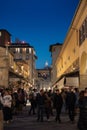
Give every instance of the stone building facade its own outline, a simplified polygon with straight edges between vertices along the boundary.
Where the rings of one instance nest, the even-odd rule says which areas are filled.
[[[59,54],[56,53],[57,56],[55,60],[55,65],[53,65],[53,71],[54,75],[52,83],[54,87],[56,85],[58,86],[60,81],[65,77],[69,76],[68,79],[69,82],[69,77],[73,77],[72,80],[75,77],[77,77],[77,81],[73,80],[72,84],[69,84],[73,86],[73,83],[77,82],[78,79],[78,85],[73,87],[78,87],[80,89],[85,89],[83,88],[87,87],[87,0],[80,0],[77,8],[73,18],[71,24],[69,28],[63,44],[61,50]],[[66,81],[65,85],[69,85]],[[51,51],[52,53],[54,52],[52,51]],[[63,85],[62,87],[64,87]],[[64,83],[64,80],[63,81]]]
[[[11,40],[11,35],[7,30],[3,29],[1,29],[0,32],[0,86],[7,87],[9,86],[9,82],[13,82],[18,80],[23,81],[28,83],[28,86],[32,86],[33,84],[33,79],[35,75],[36,71],[35,64],[36,59],[37,59],[34,48],[27,43],[17,42],[19,43],[12,43]]]

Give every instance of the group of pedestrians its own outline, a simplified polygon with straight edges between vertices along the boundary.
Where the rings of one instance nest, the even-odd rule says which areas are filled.
[[[31,114],[35,115],[36,113],[37,121],[43,122],[44,120],[44,115],[47,119],[48,122],[50,120],[50,116],[54,116],[55,123],[56,122],[60,123],[62,122],[61,118],[61,114],[62,112],[66,112],[68,115],[70,122],[73,123],[75,122],[75,116],[78,109],[79,111],[79,118],[77,124],[79,130],[87,130],[87,88],[84,88],[86,89],[79,92],[77,88],[74,89],[73,90],[71,86],[67,91],[63,89],[61,91],[58,89],[54,90],[56,91],[48,90],[50,91],[45,91],[42,89],[38,92],[35,90],[27,96],[26,92],[23,89],[19,88],[15,90],[11,90],[7,88],[7,89],[0,90],[0,111],[2,108],[3,114],[3,118],[6,123],[8,123],[11,121],[12,121],[14,113],[15,114],[22,114],[22,110],[25,105],[26,107],[27,100],[28,98],[31,104],[29,108],[28,114],[31,115]]]
[[[39,93],[35,94],[35,98],[33,94],[32,95],[33,100],[32,101],[30,111],[35,113],[32,114],[37,114],[37,121],[39,121],[43,122],[44,120],[44,115],[47,119],[48,122],[49,120],[51,115],[55,115],[55,117],[54,117],[56,122],[62,123],[61,122],[61,114],[62,112],[66,112],[68,115],[69,119],[72,124],[75,123],[75,116],[77,113],[78,111],[78,116],[79,118],[77,122],[77,126],[79,129],[80,130],[87,130],[87,88],[84,88],[86,89],[79,92],[78,89],[79,88],[72,89],[72,87],[70,87],[67,92],[63,90],[60,92],[59,88],[58,90],[57,88],[55,92],[49,91],[44,91],[42,88]],[[53,113],[54,111],[53,111],[55,108],[55,114]],[[35,106],[34,104],[35,102]],[[32,105],[33,103],[33,107]]]
[[[68,111],[70,121],[73,123],[74,123],[75,111],[76,102],[77,98],[75,92],[73,92],[70,88],[69,91],[66,91],[62,90],[61,93],[59,89],[55,89],[57,90],[54,92],[50,91],[52,90],[48,91],[44,91],[42,88],[39,93],[38,92],[36,96],[33,95],[35,94],[32,94],[32,98],[30,98],[31,106],[29,111],[29,115],[32,111],[34,115],[35,114],[37,110],[37,121],[39,121],[43,122],[44,115],[46,115],[47,120],[49,120],[50,116],[53,115],[54,115],[53,110],[55,109],[56,114],[55,119],[56,123],[58,121],[60,124],[61,122],[61,114],[62,110],[64,111]]]
[[[87,88],[85,88],[85,90],[80,92],[79,101],[79,108],[80,110],[79,115],[78,126],[79,130],[87,130]]]
[[[24,90],[20,88],[16,89],[16,91],[12,90],[8,88],[3,89],[5,88],[1,89],[0,90],[0,108],[1,108],[3,113],[3,117],[4,123],[9,123],[13,120],[13,116],[14,114],[18,114],[23,111],[22,110],[22,109],[25,104],[26,100],[25,101],[26,97],[25,99],[25,94]]]

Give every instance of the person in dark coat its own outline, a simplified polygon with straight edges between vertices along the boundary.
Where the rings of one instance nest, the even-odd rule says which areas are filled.
[[[63,99],[59,91],[59,89],[56,90],[55,101],[54,99],[55,103],[54,102],[56,111],[56,116],[55,121],[57,122],[58,120],[60,124],[61,122],[60,116],[61,112],[63,103]]]
[[[51,112],[51,98],[49,97],[47,92],[45,92],[45,111],[47,119],[48,122],[49,120],[49,119]]]
[[[79,116],[78,125],[77,123],[79,130],[87,130],[87,91],[83,91],[80,93],[84,94],[83,93],[85,94],[81,97],[80,95],[79,103],[80,113],[79,111]]]
[[[73,123],[74,123],[75,113],[75,108],[76,100],[76,96],[72,89],[73,88],[69,88],[69,92],[67,92],[66,99],[66,105],[68,112],[70,121]]]
[[[43,116],[45,103],[45,98],[43,88],[42,90],[41,88],[40,93],[38,93],[36,97],[37,107],[37,121],[39,121],[43,122]]]
[[[3,111],[2,98],[2,94],[0,89],[0,130],[3,130]]]
[[[35,107],[36,103],[35,102],[35,98],[33,93],[32,92],[29,96],[29,100],[31,104],[31,106],[28,114],[29,114],[30,116],[32,111],[34,116],[35,114]]]

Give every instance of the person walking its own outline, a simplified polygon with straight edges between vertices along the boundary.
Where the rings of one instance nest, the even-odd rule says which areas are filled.
[[[5,91],[2,99],[3,105],[3,112],[4,120],[7,124],[8,123],[12,120],[12,112],[11,108],[12,102],[12,98],[10,94],[9,93],[9,89],[5,89]]]
[[[55,119],[56,123],[58,120],[60,124],[61,122],[60,116],[61,112],[63,103],[63,99],[59,91],[59,89],[56,90],[55,100],[53,101],[55,101],[54,105],[55,103],[56,115]]]
[[[36,113],[35,113],[36,101],[35,97],[33,93],[30,93],[29,98],[29,100],[31,104],[28,114],[29,114],[30,116],[32,111],[34,116]]]
[[[44,92],[42,88],[40,91],[40,93],[38,93],[36,98],[37,106],[37,121],[39,121],[43,122],[43,115],[44,111],[45,99]]]
[[[51,98],[49,97],[47,92],[45,92],[45,111],[47,120],[48,122],[50,117],[51,111]]]
[[[79,101],[79,107],[80,111],[79,114],[79,118],[77,126],[78,126],[79,130],[87,130],[87,89],[84,90],[86,91],[81,91]]]
[[[0,130],[3,130],[3,111],[2,108],[3,110],[2,99],[2,94],[0,90]]]
[[[67,92],[66,99],[66,105],[68,112],[70,121],[73,123],[74,123],[75,113],[75,108],[76,100],[76,96],[74,92],[73,91],[72,87],[70,87],[69,90],[69,92]]]

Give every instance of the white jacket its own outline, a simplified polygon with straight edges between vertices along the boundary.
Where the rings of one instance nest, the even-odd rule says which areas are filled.
[[[8,107],[11,108],[12,103],[12,99],[11,95],[5,95],[4,97],[3,95],[2,102],[2,103],[4,107]]]

